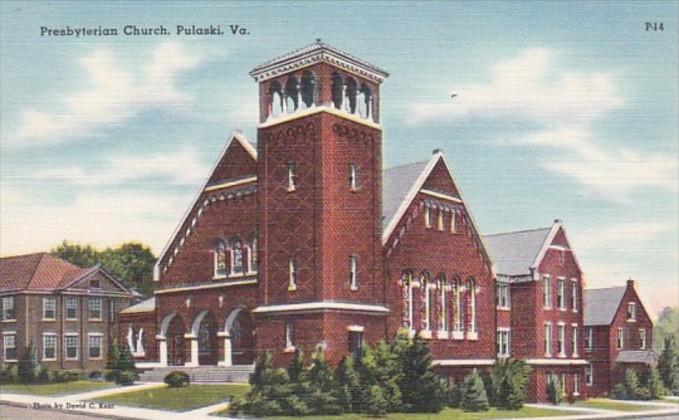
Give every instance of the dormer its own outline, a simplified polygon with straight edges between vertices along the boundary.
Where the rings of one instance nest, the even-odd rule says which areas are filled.
[[[379,86],[389,74],[379,68],[330,46],[319,39],[315,43],[272,60],[254,68],[249,74],[260,84],[260,124],[307,115],[314,112],[324,110],[373,123],[379,123]]]

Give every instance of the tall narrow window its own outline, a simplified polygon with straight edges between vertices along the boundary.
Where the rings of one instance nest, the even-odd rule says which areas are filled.
[[[508,309],[510,306],[509,293],[510,291],[509,284],[503,283],[498,283],[496,287],[497,287],[496,305],[499,308]]]
[[[3,296],[2,299],[2,320],[8,321],[15,320],[15,313],[14,296]]]
[[[289,259],[289,282],[288,289],[289,291],[293,291],[297,290],[298,276],[298,270],[296,261],[294,258],[290,258],[292,259]]]
[[[355,114],[357,110],[357,98],[358,90],[357,83],[354,78],[349,77],[346,81],[345,89],[346,89],[345,103],[344,103],[346,111],[352,114]]]
[[[290,192],[295,191],[296,187],[295,182],[295,163],[290,161],[287,165],[287,191]]]
[[[591,365],[589,365],[585,367],[585,377],[586,385],[588,386],[592,386],[593,384],[593,369]]]
[[[56,300],[54,296],[49,296],[47,297],[43,297],[43,320],[54,320],[56,315]]]
[[[425,227],[427,228],[431,228],[432,226],[433,219],[432,214],[432,209],[429,207],[425,207],[424,211]]]
[[[585,336],[584,341],[585,339],[585,347],[586,351],[591,351],[593,347],[593,328],[591,327],[586,327]]]
[[[557,282],[557,304],[560,310],[561,309],[565,309],[565,280],[563,279],[558,279]]]
[[[578,330],[577,326],[573,325],[572,328],[571,344],[572,348],[572,354],[573,358],[578,356]]]
[[[116,304],[115,300],[109,299],[108,301],[109,315],[108,322],[111,323],[115,323],[116,313]]]
[[[3,343],[4,361],[17,361],[16,343],[16,334],[3,334],[2,339],[3,337]]]
[[[286,322],[285,325],[285,346],[286,350],[293,350],[295,349],[294,342],[294,324],[291,322]]]
[[[508,357],[510,354],[510,334],[509,330],[497,330],[497,357]]]
[[[438,284],[439,290],[439,317],[438,315],[439,323],[439,332],[447,332],[449,328],[448,309],[446,303],[446,291],[447,285],[444,277],[441,277]]]
[[[102,359],[102,350],[103,336],[97,333],[90,333],[88,336],[88,353],[89,359]]]
[[[215,246],[214,257],[214,277],[225,277],[227,274],[227,262],[226,245],[224,241],[220,239],[216,242]]]
[[[271,101],[269,105],[269,111],[267,117],[278,117],[283,113],[284,105],[283,99],[282,88],[279,82],[275,81],[271,83],[270,91],[270,95]]]
[[[359,331],[349,331],[349,350],[351,354],[355,358],[360,358],[362,354],[363,340],[363,332]]]
[[[56,360],[56,346],[57,338],[56,334],[52,333],[43,333],[43,349],[42,360]]]
[[[336,109],[342,109],[344,105],[344,99],[345,93],[343,80],[340,74],[335,72],[332,76],[332,98],[333,104]]]
[[[456,225],[456,212],[454,209],[451,211],[450,228],[450,233],[454,233],[453,234],[457,232]]]
[[[646,347],[646,330],[644,329],[639,329],[639,348],[641,349],[645,349]]]
[[[545,323],[544,328],[544,335],[543,339],[544,345],[544,350],[545,356],[550,357],[552,352],[552,327],[551,323]]]
[[[403,283],[404,291],[406,302],[406,308],[407,319],[406,317],[407,328],[410,330],[414,330],[414,313],[413,290],[413,277],[411,273],[404,273]]]
[[[469,332],[475,333],[477,332],[476,313],[476,299],[477,287],[474,279],[470,279],[467,283],[467,287],[469,295],[470,315]]]
[[[561,373],[560,378],[561,376],[560,384],[561,395],[566,395],[566,379],[567,381],[566,373]]]
[[[232,266],[231,268],[232,274],[239,275],[244,274],[243,251],[243,244],[240,239],[236,238],[231,241],[232,262]]]
[[[421,281],[424,295],[424,302],[425,306],[424,309],[423,330],[427,331],[431,331],[432,306],[431,291],[427,279],[423,276]]]
[[[545,276],[543,279],[543,304],[544,308],[551,308],[551,281],[549,277]]]
[[[353,255],[349,257],[349,281],[350,289],[353,290],[358,290],[357,267],[357,257]]]
[[[66,297],[65,305],[66,315],[66,319],[69,320],[77,320],[77,316],[78,298],[76,297]]]
[[[462,288],[459,279],[456,279],[454,283],[455,310],[455,318],[454,325],[455,331],[459,332],[463,332],[464,320],[464,311],[462,293]]]
[[[102,320],[102,298],[88,298],[88,311],[90,320]]]
[[[299,88],[297,79],[294,77],[289,77],[286,83],[285,90],[285,110],[288,114],[297,110],[299,105]]]
[[[358,113],[361,118],[367,119],[371,116],[372,100],[372,93],[370,89],[366,84],[362,84],[359,91],[358,100]]]
[[[68,333],[65,337],[64,341],[65,341],[64,345],[66,354],[65,355],[66,360],[78,360],[78,347],[79,349],[78,340],[78,335],[73,333]]]
[[[311,108],[315,104],[316,98],[316,80],[313,74],[309,71],[305,71],[302,76],[301,89],[302,103],[302,107],[307,108]]]
[[[439,231],[443,231],[444,229],[444,213],[442,209],[439,209],[438,211],[437,224],[437,228]]]
[[[256,237],[251,240],[249,248],[248,259],[249,263],[248,266],[248,270],[250,273],[254,273],[258,271],[257,246],[257,239]]]
[[[616,343],[617,349],[623,349],[624,345],[624,331],[622,328],[618,328],[617,330]]]
[[[561,324],[560,323],[557,327],[557,341],[558,355],[561,357],[565,356],[566,352],[565,347],[566,343],[565,342],[566,337],[565,336],[565,325]]]
[[[629,302],[627,306],[627,320],[630,321],[635,321],[636,319],[636,304],[632,302]]]
[[[578,288],[577,286],[578,284],[576,280],[572,280],[574,281],[571,281],[571,307],[573,312],[577,312],[578,310]]]
[[[357,190],[358,186],[358,170],[356,164],[350,162],[349,167],[349,186],[352,191],[353,191]]]

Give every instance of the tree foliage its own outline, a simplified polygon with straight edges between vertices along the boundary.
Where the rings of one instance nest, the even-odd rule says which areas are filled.
[[[38,362],[35,344],[31,342],[25,349],[23,356],[19,360],[17,370],[18,381],[21,383],[33,383],[37,380],[40,369]]]
[[[673,336],[665,337],[664,346],[658,361],[658,368],[659,374],[666,389],[675,394],[679,393],[679,355],[676,348],[676,342]]]
[[[492,394],[491,403],[499,409],[510,410],[517,410],[521,408],[526,398],[528,381],[531,369],[525,362],[514,359],[498,359],[495,364],[491,369],[490,376],[492,387]]]
[[[487,395],[483,381],[481,377],[475,369],[465,379],[463,383],[462,397],[460,405],[460,408],[467,412],[472,412],[487,411],[489,408],[489,404]]]
[[[125,286],[148,296],[153,292],[153,269],[156,259],[149,247],[137,242],[131,242],[125,243],[115,248],[107,248],[103,250],[99,250],[88,244],[84,245],[76,244],[64,240],[60,245],[51,249],[51,254],[81,267],[89,267],[100,264],[118,278]]]
[[[660,314],[657,321],[654,326],[653,333],[653,337],[654,347],[657,352],[661,352],[664,348],[665,339],[671,336],[675,342],[679,337],[679,307],[670,307],[668,306],[663,309]]]
[[[446,404],[447,391],[439,377],[432,370],[432,355],[425,341],[419,334],[415,334],[414,338],[410,339],[405,332],[401,332],[395,341],[394,349],[399,358],[402,374],[399,385],[402,396],[403,410],[418,412],[440,412]]]

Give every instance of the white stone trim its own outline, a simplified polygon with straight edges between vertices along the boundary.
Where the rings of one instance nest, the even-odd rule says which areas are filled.
[[[568,244],[571,244],[567,236],[566,231],[561,220],[555,220],[549,233],[538,254],[535,259],[531,268],[536,269],[539,267],[548,249],[552,247],[552,243],[556,235],[561,228],[565,239]],[[571,251],[572,258],[575,263],[576,267],[581,274],[583,272],[574,252]]]
[[[319,302],[314,302],[291,304],[286,304],[262,306],[256,308],[251,312],[256,313],[269,313],[286,312],[309,311],[345,310],[347,311],[366,312],[381,314],[385,314],[389,313],[389,309],[384,306],[379,305],[361,304],[326,301],[317,301]]]
[[[495,359],[438,359],[432,361],[432,365],[437,366],[489,366],[495,363]]]
[[[206,192],[237,186],[257,181],[257,176],[254,176],[246,178],[240,180],[232,181],[207,187],[203,190]]]
[[[438,198],[450,201],[457,203],[462,203],[462,200],[456,197],[446,194],[441,193],[434,191],[422,188],[420,191],[421,193],[432,196]]]
[[[538,358],[531,359],[526,359],[525,362],[532,365],[560,365],[558,366],[565,365],[587,365],[589,361],[582,359],[560,359]]]
[[[248,280],[244,280],[224,282],[220,283],[206,284],[195,286],[189,286],[173,288],[163,289],[154,291],[154,294],[160,294],[173,293],[194,290],[198,290],[215,288],[235,286],[248,285],[256,284],[258,279],[250,279]]]
[[[452,339],[455,340],[463,340],[464,338],[464,331],[459,330],[456,330],[452,331]]]
[[[372,121],[336,108],[334,106],[320,105],[308,108],[304,110],[283,114],[279,117],[271,118],[264,122],[258,125],[258,128],[266,128],[312,115],[323,112],[326,112],[351,121],[362,124],[374,129],[381,130],[381,125]]]
[[[349,325],[347,328],[348,331],[355,332],[362,332],[366,329],[365,328],[364,326],[354,325]]]

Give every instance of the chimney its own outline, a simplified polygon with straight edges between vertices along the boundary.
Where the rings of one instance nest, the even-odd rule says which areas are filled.
[[[433,149],[432,151],[432,155],[440,154],[443,153],[442,149],[436,148],[438,149]]]
[[[562,220],[557,218],[558,219],[554,219],[554,224],[561,224],[562,222]]]
[[[626,283],[627,283],[627,288],[631,288],[634,289],[635,287],[635,280],[634,280],[631,278],[629,278]]]

